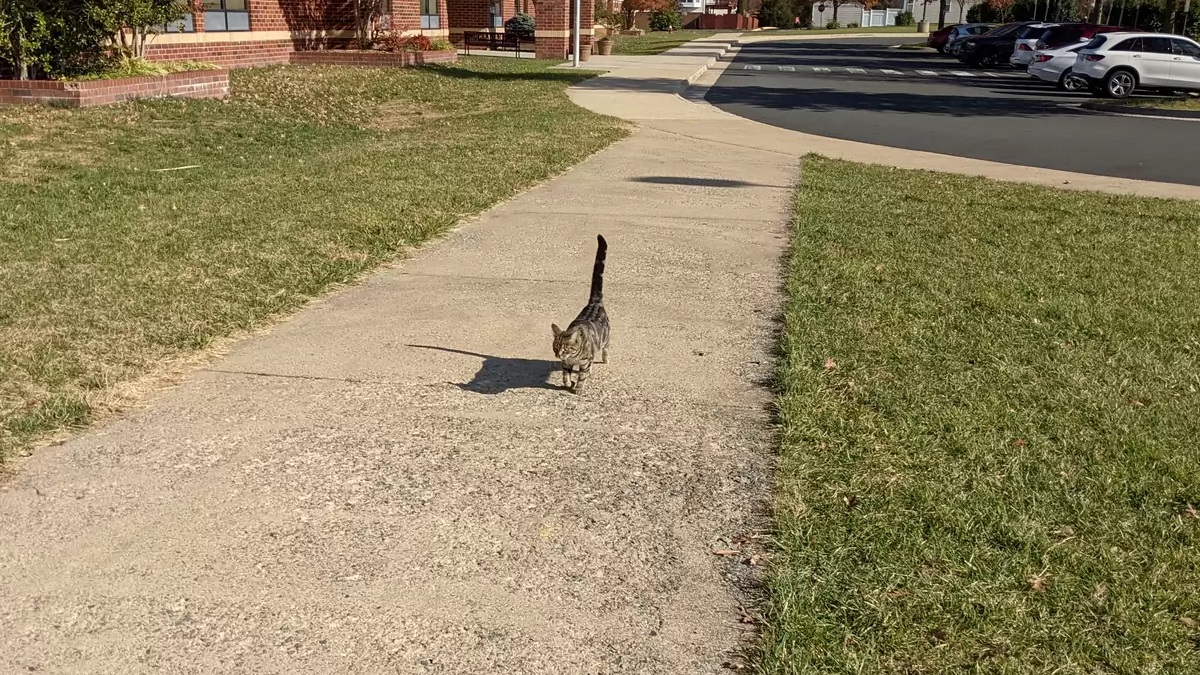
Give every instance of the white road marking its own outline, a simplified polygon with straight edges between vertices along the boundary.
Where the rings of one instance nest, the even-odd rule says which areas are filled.
[[[923,70],[918,70],[917,73],[922,75],[931,76],[936,76],[939,74],[935,71]]]
[[[995,78],[999,78],[1001,76],[997,74],[990,72],[985,72],[984,75]]]
[[[967,72],[961,71],[951,71],[950,70],[951,74],[962,77],[971,77],[972,75],[973,74]]]
[[[755,65],[747,64],[742,67],[746,70],[761,70],[761,66],[759,65]]]
[[[795,67],[793,66],[779,66],[780,71],[791,72],[795,72]]]
[[[813,67],[814,72],[830,72],[830,68],[824,67]]]
[[[851,68],[847,67],[846,70],[851,73],[860,74],[866,74],[867,70],[860,68]]]
[[[900,75],[904,74],[901,71],[888,69],[881,69],[883,73],[891,75]]]

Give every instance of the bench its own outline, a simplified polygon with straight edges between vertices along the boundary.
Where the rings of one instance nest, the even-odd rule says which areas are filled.
[[[514,51],[519,56],[521,52],[522,37],[516,34],[498,33],[487,31],[478,31],[463,33],[464,48],[466,55],[470,55],[470,47],[485,48],[491,51]]]

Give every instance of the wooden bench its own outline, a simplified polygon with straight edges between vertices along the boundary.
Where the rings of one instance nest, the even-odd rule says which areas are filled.
[[[463,36],[465,53],[469,56],[471,47],[484,48],[491,51],[514,51],[519,56],[522,50],[522,37],[516,34],[498,33],[487,31],[477,31],[475,32],[465,32]]]

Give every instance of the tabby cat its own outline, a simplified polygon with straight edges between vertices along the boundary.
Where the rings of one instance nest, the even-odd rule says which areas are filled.
[[[553,349],[556,357],[562,361],[563,385],[577,394],[581,393],[584,380],[588,377],[590,368],[598,352],[601,356],[601,363],[607,363],[610,329],[609,320],[604,306],[602,289],[607,247],[605,239],[598,234],[598,247],[593,270],[589,300],[584,308],[564,331],[552,323]]]

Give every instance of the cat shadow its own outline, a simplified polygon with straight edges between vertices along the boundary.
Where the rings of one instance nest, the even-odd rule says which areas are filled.
[[[493,395],[513,389],[561,389],[563,388],[548,381],[551,375],[560,369],[560,365],[557,361],[498,357],[450,348],[426,345],[408,344],[408,347],[432,350],[475,357],[483,359],[481,366],[470,381],[465,383],[451,383],[461,389],[477,393]]]

